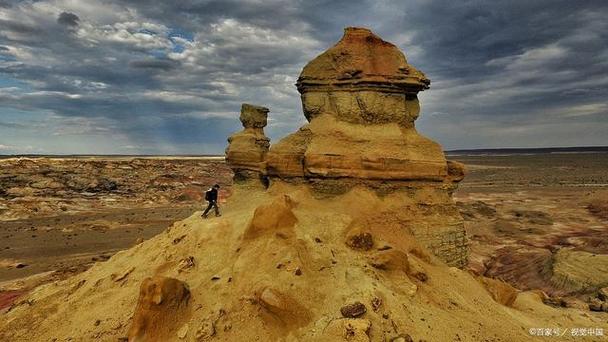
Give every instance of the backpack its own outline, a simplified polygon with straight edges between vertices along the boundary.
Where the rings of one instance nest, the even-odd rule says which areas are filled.
[[[212,189],[210,189],[206,191],[205,194],[205,199],[206,201],[210,201],[212,196],[211,191],[212,193]]]

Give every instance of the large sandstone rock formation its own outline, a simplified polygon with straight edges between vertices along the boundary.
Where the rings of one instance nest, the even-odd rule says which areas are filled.
[[[420,109],[417,97],[418,92],[427,88],[430,82],[423,74],[408,64],[404,56],[397,47],[383,40],[367,29],[357,28],[347,28],[343,38],[334,46],[307,64],[298,79],[297,86],[302,98],[304,114],[310,123],[272,147],[268,157],[268,172],[270,176],[316,178],[348,178],[368,180],[425,180],[442,181],[447,175],[447,164],[441,149],[438,144],[418,134],[413,127]]]
[[[246,127],[247,140],[241,137],[245,132],[232,136],[227,158],[239,180],[244,169],[251,170],[267,175],[271,182],[306,183],[317,193],[333,195],[344,193],[356,186],[370,187],[381,195],[397,192],[407,192],[409,201],[394,213],[403,218],[399,226],[415,235],[419,241],[450,265],[461,267],[467,263],[467,243],[462,220],[451,198],[451,193],[464,176],[463,165],[447,161],[440,145],[416,132],[414,123],[421,111],[417,93],[429,88],[430,81],[419,71],[407,63],[405,56],[396,46],[383,40],[366,28],[346,28],[343,38],[335,45],[314,59],[305,66],[297,82],[302,101],[304,114],[309,123],[271,146],[269,151],[251,148],[259,145]],[[387,208],[377,208],[378,216]],[[237,146],[237,138],[245,143]]]

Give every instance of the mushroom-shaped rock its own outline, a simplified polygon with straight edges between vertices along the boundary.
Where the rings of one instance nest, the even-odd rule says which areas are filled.
[[[267,156],[268,173],[270,177],[287,178],[348,178],[378,180],[430,180],[440,182],[447,178],[447,163],[440,146],[436,143],[418,134],[414,128],[414,121],[418,116],[420,109],[417,97],[418,92],[427,88],[430,82],[423,74],[407,63],[405,56],[396,46],[383,40],[366,28],[346,28],[343,38],[335,45],[305,65],[297,83],[301,95],[304,113],[310,124],[272,146]]]
[[[381,83],[396,89],[404,88],[415,91],[427,89],[430,82],[425,75],[407,63],[405,56],[396,46],[383,40],[368,29],[359,27],[347,27],[344,31],[344,36],[338,43],[307,64],[302,71],[297,85],[300,90],[307,87],[321,87],[328,84],[337,85],[352,85],[367,82],[376,84]]]
[[[404,122],[413,121],[419,110],[415,96],[417,92],[428,88],[430,81],[423,74],[408,63],[403,53],[394,45],[383,40],[366,28],[349,27],[345,29],[345,34],[339,42],[307,64],[302,71],[297,83],[298,89],[301,93],[306,117],[311,120],[315,115],[330,112],[349,122],[361,123]],[[404,94],[411,94],[410,102],[404,101]],[[331,98],[340,100],[332,105]]]
[[[228,138],[229,145],[226,150],[226,161],[232,169],[234,173],[234,179],[236,183],[243,183],[249,180],[260,180],[265,183],[264,177],[265,171],[265,156],[270,145],[270,139],[265,136],[263,129],[267,124],[267,116],[269,111],[267,108],[248,104],[243,104],[241,109],[240,120],[244,128],[241,132],[237,132]]]
[[[244,103],[241,108],[240,120],[244,128],[262,128],[266,127],[267,123],[267,117],[269,110],[268,108]]]
[[[162,341],[166,341],[171,339],[179,328],[179,324],[187,312],[188,304],[190,293],[187,284],[177,279],[159,276],[144,279],[140,287],[140,292],[138,302],[134,312],[133,321],[128,333],[128,342]]]

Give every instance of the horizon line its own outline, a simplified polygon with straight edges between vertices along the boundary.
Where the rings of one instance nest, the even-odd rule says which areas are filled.
[[[515,152],[519,151],[523,152],[544,151],[576,151],[581,150],[589,151],[608,152],[608,145],[594,145],[590,146],[567,146],[545,147],[511,147],[489,148],[468,148],[444,150],[445,153],[464,152]],[[0,154],[0,156],[5,157],[89,157],[87,156],[96,157],[224,157],[224,154],[123,154],[115,153],[105,154],[85,153],[81,154],[77,153],[65,154],[45,154],[39,153],[17,154]]]

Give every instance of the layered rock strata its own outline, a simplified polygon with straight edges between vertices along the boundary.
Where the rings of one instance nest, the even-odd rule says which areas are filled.
[[[360,180],[419,181],[444,181],[448,175],[447,163],[440,145],[417,133],[413,125],[420,111],[417,93],[428,88],[430,81],[419,71],[408,64],[404,56],[396,46],[384,41],[367,29],[357,28],[346,28],[344,37],[334,46],[307,64],[304,68],[296,84],[301,96],[304,114],[310,123],[271,147],[267,160],[268,173],[270,177],[288,178],[348,178]]]

